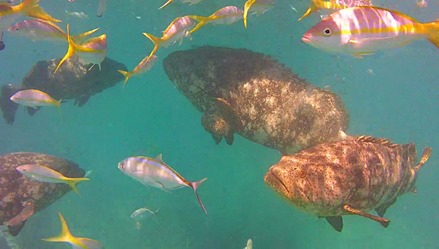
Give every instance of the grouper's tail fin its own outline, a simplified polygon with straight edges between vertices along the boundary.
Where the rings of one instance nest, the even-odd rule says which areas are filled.
[[[420,161],[414,168],[414,169],[416,172],[426,163],[430,156],[432,152],[432,151],[431,147],[428,147],[424,148],[422,156]]]

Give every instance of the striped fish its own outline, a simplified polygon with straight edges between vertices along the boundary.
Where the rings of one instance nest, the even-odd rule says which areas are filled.
[[[163,190],[168,191],[184,187],[189,187],[193,189],[199,204],[205,213],[207,214],[205,207],[198,195],[196,190],[207,178],[201,180],[196,182],[191,182],[187,180],[165,163],[163,162],[161,153],[156,158],[152,158],[140,156],[126,158],[126,159],[118,163],[118,167],[122,172],[146,186],[152,186]]]
[[[372,6],[362,6],[342,9],[330,15],[308,30],[302,37],[302,41],[317,48],[330,52],[351,54],[356,57],[362,57],[363,55],[372,54],[378,50],[406,45],[415,40],[422,39],[426,39],[433,43],[436,47],[439,47],[439,19],[429,23],[421,23],[410,17],[400,12]]]

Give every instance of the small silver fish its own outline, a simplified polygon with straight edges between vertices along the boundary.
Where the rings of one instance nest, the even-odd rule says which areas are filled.
[[[196,182],[191,182],[187,180],[165,163],[163,162],[161,153],[156,158],[152,158],[140,156],[126,158],[126,159],[118,163],[118,167],[122,172],[146,186],[152,186],[163,190],[168,191],[184,187],[189,187],[193,189],[199,204],[205,213],[208,214],[203,204],[196,191],[197,189],[207,178],[202,179]]]
[[[66,15],[74,17],[81,19],[85,19],[89,17],[88,16],[86,13],[82,12],[70,12],[66,10],[65,11]]]
[[[246,246],[244,249],[252,249],[252,240],[250,239],[248,239]]]
[[[148,208],[144,207],[136,210],[130,215],[130,219],[131,218],[136,221],[136,228],[140,230],[141,226],[140,221],[144,219],[153,215],[157,215],[158,212],[160,208],[154,211],[153,211]]]

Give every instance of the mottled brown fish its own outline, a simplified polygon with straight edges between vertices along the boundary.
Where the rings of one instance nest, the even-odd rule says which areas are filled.
[[[330,91],[319,88],[302,79],[288,68],[266,55],[248,50],[220,47],[203,46],[193,49],[171,53],[163,61],[164,69],[169,78],[181,93],[185,95],[198,110],[203,113],[201,124],[210,133],[218,145],[224,137],[228,145],[232,144],[236,133],[250,140],[268,147],[279,150],[283,153],[292,153],[322,143],[341,140],[345,137],[344,131],[348,129],[349,119],[348,114],[340,97]]]
[[[319,217],[325,217],[337,232],[343,229],[342,215],[359,215],[376,221],[387,227],[390,221],[382,217],[388,207],[392,205],[400,195],[410,191],[415,191],[415,186],[418,170],[428,159],[431,153],[431,148],[425,148],[420,162],[416,164],[417,157],[416,148],[413,143],[403,145],[395,144],[384,139],[380,139],[367,136],[351,137],[338,142],[332,142],[318,145],[290,156],[283,156],[279,162],[271,167],[265,176],[265,182],[299,208]],[[379,216],[366,213],[375,209]]]

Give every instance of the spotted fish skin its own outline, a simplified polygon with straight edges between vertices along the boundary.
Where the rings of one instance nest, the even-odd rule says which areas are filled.
[[[299,77],[286,67],[265,55],[244,49],[204,46],[194,49],[175,52],[166,57],[163,63],[165,71],[170,79],[181,93],[186,96],[199,111],[203,113],[202,120],[202,125],[212,136],[218,145],[224,137],[228,144],[232,144],[235,133],[262,145],[279,150],[283,153],[292,153],[324,142],[341,140],[348,127],[349,117],[341,99],[334,93],[314,86]]]
[[[279,162],[271,167],[265,176],[265,182],[300,209],[320,217],[328,217],[354,214],[343,207],[347,205],[355,209],[365,212],[375,209],[381,217],[388,207],[394,203],[399,196],[409,191],[413,191],[418,171],[428,158],[432,149],[426,149],[420,163],[416,164],[416,149],[413,143],[401,145],[392,143],[387,140],[364,136],[347,138],[341,141],[322,144],[289,156],[283,156]]]

